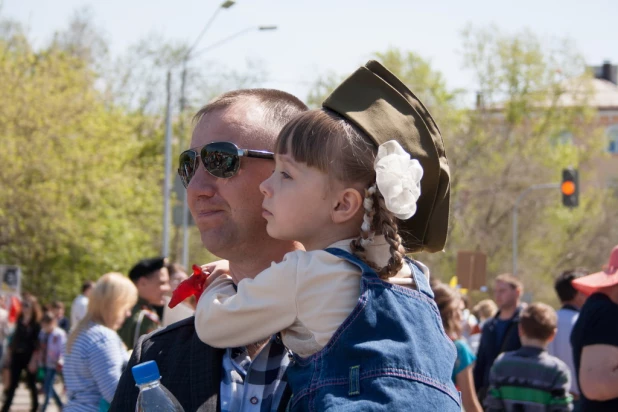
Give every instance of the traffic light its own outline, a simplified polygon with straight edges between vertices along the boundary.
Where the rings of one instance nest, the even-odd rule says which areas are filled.
[[[562,199],[563,205],[567,207],[577,207],[579,203],[579,187],[578,170],[570,168],[568,169],[563,169],[562,174],[562,181],[561,185]]]

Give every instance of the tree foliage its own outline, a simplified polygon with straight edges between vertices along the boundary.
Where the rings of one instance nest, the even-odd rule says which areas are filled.
[[[616,214],[616,199],[604,188],[595,186],[595,160],[602,156],[603,136],[595,127],[596,110],[588,104],[591,92],[590,79],[585,75],[585,62],[567,40],[545,45],[532,32],[504,33],[495,27],[483,29],[468,28],[463,33],[463,66],[473,73],[479,93],[478,107],[468,107],[462,103],[463,91],[450,89],[441,73],[433,68],[430,62],[417,54],[391,48],[373,55],[401,79],[426,105],[436,120],[444,138],[451,169],[452,196],[448,243],[445,252],[432,255],[421,254],[420,259],[429,264],[436,277],[448,280],[455,273],[457,250],[477,250],[487,253],[489,280],[498,273],[512,271],[512,210],[517,196],[529,186],[541,183],[560,183],[561,169],[569,166],[578,167],[585,189],[579,209],[569,210],[561,206],[559,189],[531,192],[521,201],[519,219],[519,274],[537,298],[555,303],[551,279],[563,269],[584,266],[595,269],[603,263],[617,233],[606,222]],[[316,107],[335,88],[341,77],[333,73],[319,77],[308,98]],[[575,136],[574,140],[564,139],[564,135]]]
[[[157,134],[144,133],[143,119],[106,104],[95,86],[97,77],[88,59],[57,42],[41,50],[34,50],[28,40],[19,30],[13,29],[0,39],[0,129],[3,133],[0,155],[0,185],[3,195],[0,199],[0,260],[4,263],[20,265],[24,274],[24,287],[38,296],[68,301],[77,293],[81,280],[88,278],[95,279],[103,273],[113,270],[124,272],[139,258],[157,253],[160,228],[162,159]]]
[[[179,113],[181,75],[188,46],[182,42],[171,42],[159,36],[149,36],[139,41],[118,59],[110,56],[105,38],[96,26],[88,8],[76,12],[65,29],[55,33],[46,46],[35,48],[18,23],[0,19],[0,129],[2,133],[0,180],[0,263],[18,265],[22,267],[24,289],[41,297],[44,303],[54,298],[69,303],[78,292],[83,279],[95,279],[109,271],[127,272],[137,260],[160,253],[163,208],[165,81],[168,70],[173,76],[171,100],[173,113]],[[191,113],[216,95],[231,89],[252,86],[266,78],[259,62],[247,62],[247,69],[230,70],[221,65],[210,64],[204,69],[204,60],[187,59],[186,110],[173,118],[173,158],[188,145]],[[195,227],[190,230],[190,256],[193,262],[203,263],[213,258],[202,245]],[[181,257],[182,231],[173,227],[170,258],[176,262]]]

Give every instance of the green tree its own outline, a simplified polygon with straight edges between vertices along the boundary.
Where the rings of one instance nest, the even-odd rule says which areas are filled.
[[[579,167],[583,184],[587,186],[578,209],[568,210],[561,205],[558,190],[531,193],[521,204],[519,224],[519,274],[536,297],[553,303],[552,279],[559,271],[572,267],[598,267],[605,259],[617,232],[605,223],[617,217],[616,198],[605,189],[588,184],[594,181],[594,163],[602,154],[604,140],[595,123],[596,112],[588,103],[592,90],[590,79],[585,73],[585,62],[567,40],[546,46],[532,32],[504,33],[494,27],[483,29],[467,28],[463,34],[463,64],[474,76],[479,94],[478,107],[468,108],[462,103],[463,91],[449,89],[442,74],[416,53],[391,49],[373,55],[402,80],[428,107],[442,132],[449,160],[452,192],[449,237],[445,253],[420,255],[419,259],[429,264],[434,276],[446,281],[455,275],[457,250],[478,250],[487,253],[489,281],[498,273],[511,271],[511,220],[514,201],[522,190],[533,184],[559,182],[561,169],[570,166]],[[308,97],[315,107],[336,87],[342,77],[330,73],[319,78]],[[599,248],[590,248],[589,244],[598,244]],[[571,142],[564,136],[575,136]]]
[[[106,103],[95,86],[97,77],[88,60],[57,43],[41,50],[35,50],[17,26],[4,24],[12,30],[3,30],[0,42],[0,127],[4,149],[0,153],[0,187],[3,195],[0,199],[0,260],[4,263],[21,265],[24,275],[23,287],[46,300],[54,298],[69,301],[77,293],[81,280],[88,278],[95,279],[105,272],[114,270],[126,273],[132,264],[140,258],[157,253],[160,228],[162,159],[158,148],[160,136],[141,133],[140,125],[144,120]]]
[[[546,46],[529,30],[513,34],[504,33],[495,27],[485,29],[467,29],[464,33],[464,66],[474,73],[480,93],[479,106],[467,112],[463,132],[446,138],[454,177],[451,233],[448,251],[463,249],[480,250],[488,254],[489,274],[511,271],[512,235],[511,225],[513,202],[523,190],[534,184],[559,182],[562,167],[580,167],[583,184],[594,181],[594,168],[586,167],[602,155],[602,136],[596,129],[596,112],[588,103],[592,92],[590,80],[585,74],[585,62],[578,52],[565,41]],[[596,253],[586,250],[593,238],[591,234],[606,230],[604,222],[598,219],[607,205],[603,198],[603,190],[587,189],[579,209],[567,210],[561,205],[558,189],[530,193],[520,205],[518,273],[535,296],[553,302],[552,279],[559,271],[575,266],[592,266],[598,257]],[[443,270],[452,272],[455,257],[450,255]],[[566,132],[575,137],[572,142],[561,140]]]

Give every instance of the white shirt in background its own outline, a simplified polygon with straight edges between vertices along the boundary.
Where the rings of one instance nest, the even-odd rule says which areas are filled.
[[[74,300],[71,307],[70,326],[72,331],[76,327],[79,322],[84,318],[87,312],[88,303],[89,299],[84,295],[80,294]]]
[[[563,308],[557,311],[558,320],[557,325],[557,332],[555,338],[548,346],[548,353],[562,360],[569,368],[571,375],[571,393],[580,394],[580,391],[577,385],[577,376],[573,360],[572,347],[570,342],[570,338],[573,327],[577,320],[579,315],[578,311],[571,309]]]

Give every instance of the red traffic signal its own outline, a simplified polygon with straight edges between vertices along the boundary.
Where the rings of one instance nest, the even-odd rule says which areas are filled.
[[[579,187],[578,170],[570,168],[568,169],[563,169],[562,174],[562,181],[561,185],[562,199],[563,205],[567,207],[577,207],[579,203]]]

